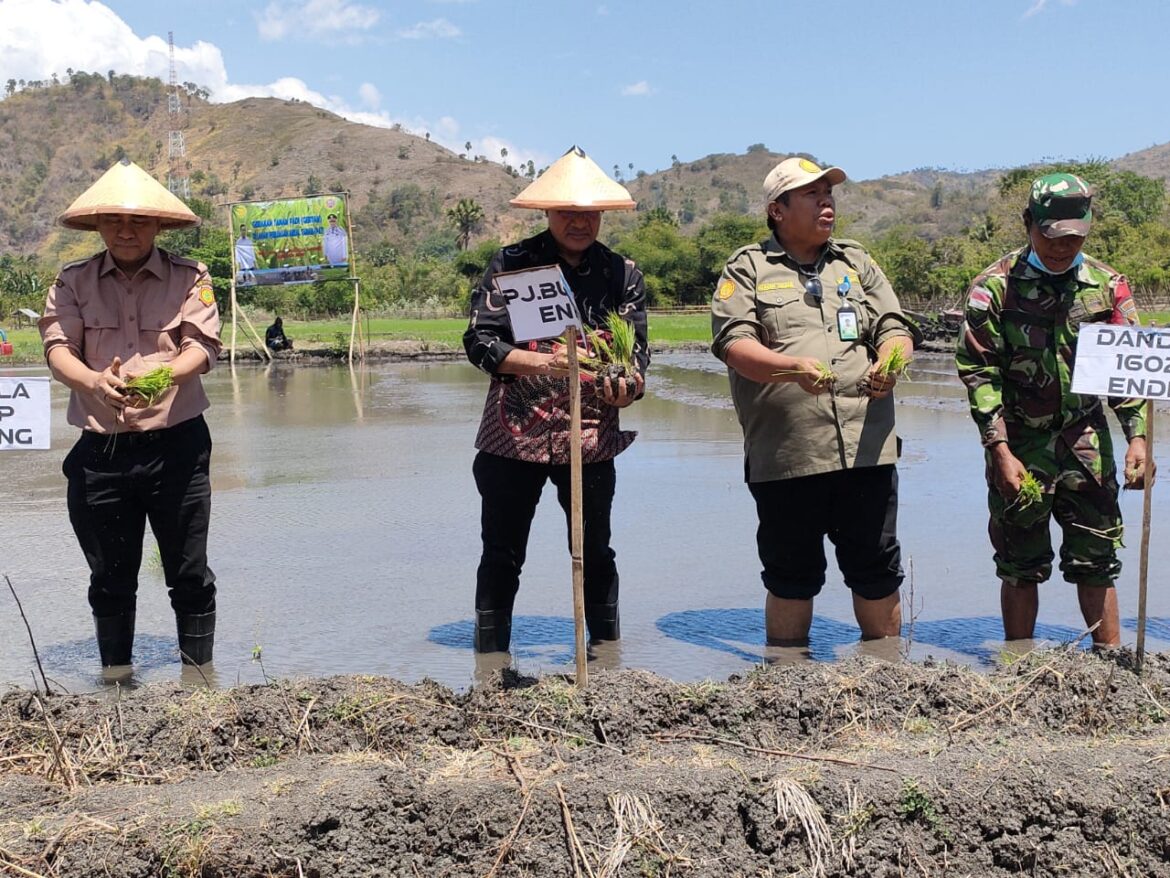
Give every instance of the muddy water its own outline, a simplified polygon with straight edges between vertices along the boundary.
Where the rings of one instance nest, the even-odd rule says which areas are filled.
[[[211,556],[220,587],[220,621],[212,682],[227,686],[277,676],[372,673],[414,681],[427,676],[461,689],[495,664],[476,661],[470,649],[474,573],[478,555],[478,500],[469,471],[486,378],[463,362],[377,365],[355,372],[335,367],[220,367],[210,377],[214,497]],[[717,678],[748,670],[764,656],[754,508],[742,480],[741,440],[721,366],[703,352],[657,356],[647,397],[622,417],[640,438],[620,459],[613,540],[622,577],[622,643],[597,655],[596,665],[646,668],[677,679]],[[998,591],[986,535],[981,452],[948,358],[923,356],[899,392],[899,431],[903,439],[900,524],[913,602],[907,613],[910,656],[948,658],[975,665],[993,661],[999,648]],[[87,571],[68,524],[60,464],[76,432],[64,424],[64,393],[56,386],[53,450],[0,455],[0,568],[19,591],[48,675],[74,691],[98,687],[91,621],[85,599]],[[567,671],[572,665],[570,574],[563,516],[549,487],[537,513],[517,607],[512,661],[525,672]],[[135,680],[178,679],[173,625],[153,542],[148,535],[139,601]],[[858,650],[848,591],[834,571],[816,605],[813,657],[822,661]],[[1170,649],[1170,595],[1163,586],[1170,546],[1158,533],[1169,512],[1164,492],[1155,492],[1147,649]],[[0,683],[30,684],[35,666],[23,624],[6,586],[0,593]],[[1122,505],[1130,526],[1119,593],[1127,643],[1134,643],[1141,495],[1125,494]],[[1075,636],[1082,628],[1073,589],[1057,579],[1042,589],[1040,634],[1053,641]]]

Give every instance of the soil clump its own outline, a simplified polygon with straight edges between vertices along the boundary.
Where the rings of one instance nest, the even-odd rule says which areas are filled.
[[[380,676],[293,680],[223,690],[152,686],[135,691],[75,696],[8,691],[0,701],[0,874],[78,878],[160,876],[714,876],[1170,876],[1170,655],[1150,655],[1139,677],[1127,651],[1101,656],[1064,648],[1030,654],[985,673],[947,664],[892,664],[861,657],[836,664],[768,665],[723,682],[678,683],[641,671],[598,671],[583,692],[561,677],[526,678],[507,670],[463,694],[430,682],[409,686]]]

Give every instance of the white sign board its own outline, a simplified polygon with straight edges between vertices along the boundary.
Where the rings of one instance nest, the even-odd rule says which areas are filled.
[[[1097,324],[1080,326],[1071,389],[1078,393],[1116,397],[1170,400],[1170,330]]]
[[[0,377],[0,451],[30,449],[49,449],[51,432],[50,377]]]
[[[554,338],[563,334],[567,327],[574,326],[583,333],[582,322],[571,290],[559,267],[552,265],[522,271],[501,273],[494,276],[493,282],[507,309],[516,342]]]

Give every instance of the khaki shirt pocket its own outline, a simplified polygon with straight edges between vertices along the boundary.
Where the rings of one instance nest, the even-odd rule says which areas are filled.
[[[154,358],[165,361],[171,359],[179,353],[182,338],[181,334],[182,314],[177,313],[167,318],[157,318],[153,320],[143,319],[140,331],[140,346],[144,356],[157,353],[165,356]]]
[[[101,371],[108,367],[116,355],[125,360],[130,352],[122,351],[122,331],[118,314],[102,308],[89,308],[84,310],[81,316],[83,327],[83,359],[91,369]]]
[[[791,340],[805,332],[809,324],[809,309],[805,307],[802,301],[805,294],[802,290],[790,289],[757,293],[757,312],[758,318],[768,337],[767,341],[773,345]]]

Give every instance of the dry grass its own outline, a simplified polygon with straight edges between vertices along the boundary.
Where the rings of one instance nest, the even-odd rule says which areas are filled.
[[[810,870],[813,878],[822,878],[826,873],[826,865],[833,852],[833,846],[831,834],[818,806],[809,793],[797,781],[783,777],[777,777],[773,784],[773,792],[777,817],[786,827],[799,826],[807,842],[811,863]]]

